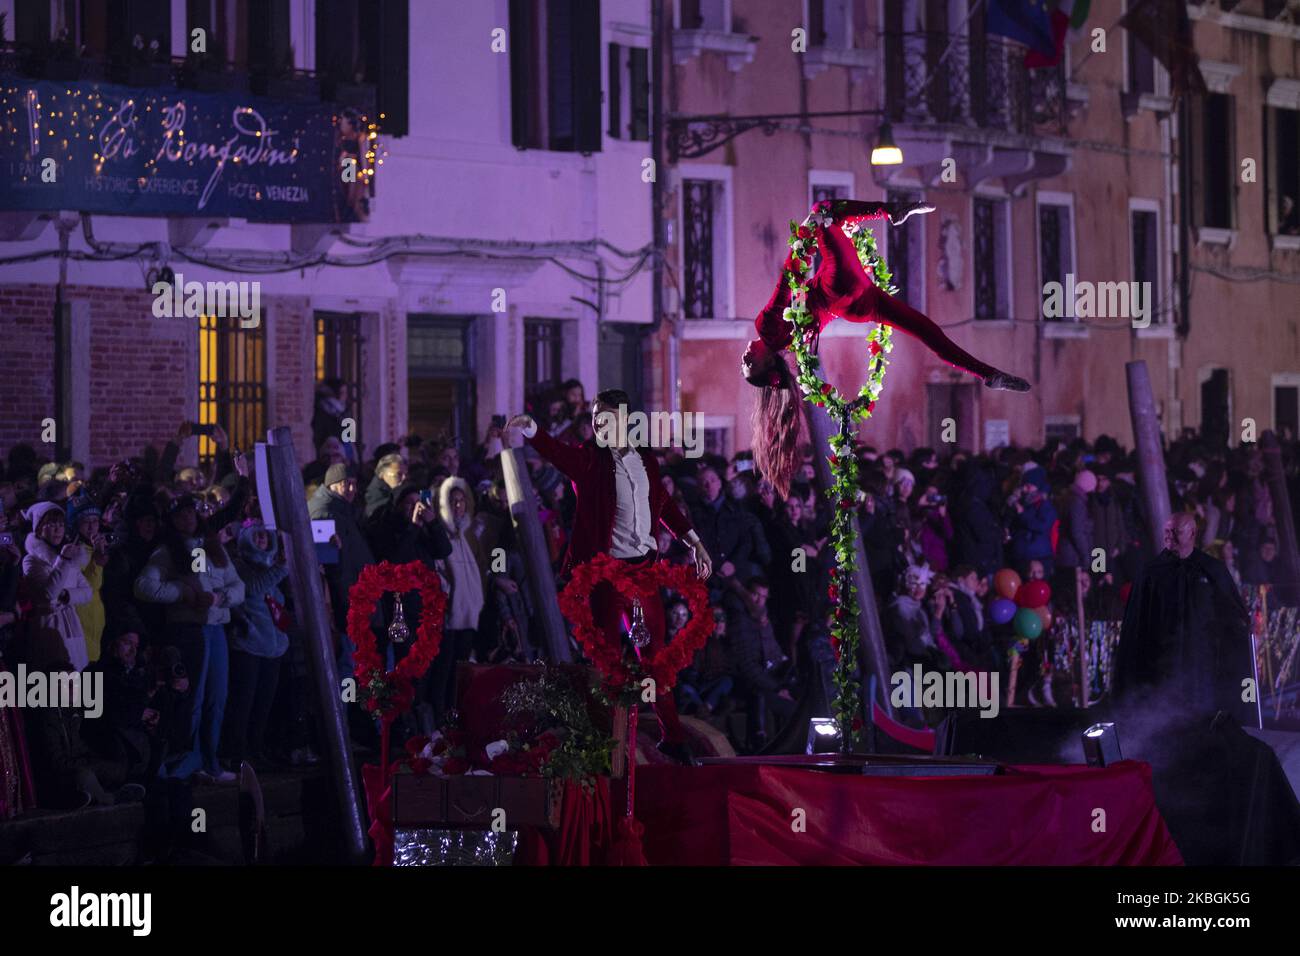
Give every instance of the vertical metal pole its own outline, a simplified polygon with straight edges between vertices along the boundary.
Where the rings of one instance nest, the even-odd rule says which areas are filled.
[[[1126,371],[1130,413],[1137,457],[1139,488],[1143,498],[1148,523],[1146,544],[1148,559],[1162,551],[1164,525],[1171,512],[1160,427],[1146,362],[1140,360],[1126,363]]]
[[[1283,606],[1294,606],[1300,603],[1300,546],[1297,541],[1296,528],[1281,458],[1281,450],[1276,434],[1271,430],[1265,430],[1260,437],[1260,445],[1264,466],[1264,478],[1269,488],[1278,537],[1278,557],[1283,570],[1284,580],[1276,584],[1273,589],[1277,602]]]
[[[861,682],[863,702],[867,716],[871,715],[870,682],[866,677],[875,675],[877,686],[882,689],[879,703],[889,716],[893,716],[888,694],[882,691],[890,686],[888,659],[864,548],[859,530],[855,546],[857,569],[854,579],[860,612],[859,629],[864,678]],[[834,432],[834,426],[827,413],[808,402],[802,402],[814,450],[814,462],[819,490],[824,492],[834,486],[828,458],[830,454],[830,439]]]
[[[569,640],[558,605],[556,586],[548,550],[538,514],[538,504],[520,449],[503,449],[501,454],[508,504],[524,561],[536,616],[542,624],[550,663],[568,663],[572,660]]]
[[[266,459],[277,530],[284,532],[290,585],[297,617],[303,629],[309,674],[314,692],[323,743],[326,748],[344,829],[345,848],[351,863],[365,863],[367,852],[367,826],[363,821],[361,791],[352,752],[322,582],[313,541],[305,489],[293,449],[291,429],[279,426],[270,432]]]

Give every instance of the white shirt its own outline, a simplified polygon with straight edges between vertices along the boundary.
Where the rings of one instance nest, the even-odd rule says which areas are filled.
[[[657,548],[651,521],[649,477],[640,454],[632,449],[621,450],[610,448],[614,463],[616,501],[610,552],[615,558],[635,558]],[[536,433],[537,423],[533,421],[521,430],[523,435],[531,439]]]
[[[652,534],[649,478],[641,455],[633,450],[611,449],[614,465],[616,502],[610,553],[615,558],[629,558],[640,557],[657,546]]]

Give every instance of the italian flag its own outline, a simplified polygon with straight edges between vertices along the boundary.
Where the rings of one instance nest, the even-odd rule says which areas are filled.
[[[1053,66],[1060,64],[1068,31],[1072,39],[1080,34],[1088,16],[1091,0],[1053,0],[1051,15],[1051,25],[1055,49],[1054,53],[1050,57],[1036,50],[1029,51],[1025,58],[1025,65],[1030,68]]]

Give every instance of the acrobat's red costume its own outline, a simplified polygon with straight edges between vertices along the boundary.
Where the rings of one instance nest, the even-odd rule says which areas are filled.
[[[976,358],[955,344],[930,318],[878,288],[865,273],[855,247],[841,226],[871,219],[888,218],[890,208],[887,204],[852,200],[836,200],[824,216],[814,211],[816,243],[822,261],[808,283],[807,308],[817,321],[818,333],[837,315],[855,323],[876,322],[886,324],[920,339],[931,351],[946,362],[983,379],[988,387],[1025,391],[1029,384]],[[786,259],[782,275],[767,306],[759,314],[755,323],[760,338],[750,343],[750,353],[759,359],[786,349],[791,341],[794,326],[782,316],[791,303],[791,291],[784,272],[792,270],[793,253]],[[827,217],[834,221],[830,227],[824,223]]]

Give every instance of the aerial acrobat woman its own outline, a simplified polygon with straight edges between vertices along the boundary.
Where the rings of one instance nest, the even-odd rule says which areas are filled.
[[[982,379],[987,388],[1028,392],[1030,384],[975,358],[950,340],[930,318],[878,288],[864,270],[853,243],[841,226],[884,217],[897,226],[912,215],[931,212],[935,207],[922,203],[892,204],[851,200],[837,200],[817,205],[809,222],[814,224],[820,265],[807,284],[806,307],[816,320],[818,333],[837,315],[855,323],[878,322],[899,329],[921,340],[933,353],[950,364]],[[798,463],[799,412],[800,392],[783,352],[790,345],[794,327],[783,315],[792,302],[787,272],[794,271],[792,252],[768,304],[758,315],[755,323],[759,337],[750,342],[741,361],[745,380],[762,390],[754,411],[754,445],[756,465],[784,497]]]

